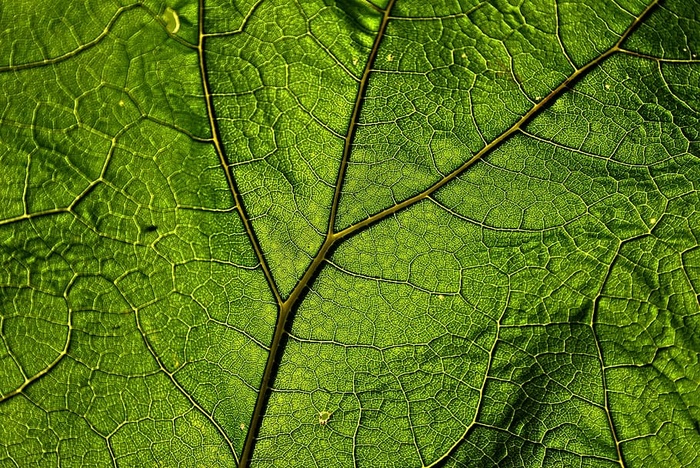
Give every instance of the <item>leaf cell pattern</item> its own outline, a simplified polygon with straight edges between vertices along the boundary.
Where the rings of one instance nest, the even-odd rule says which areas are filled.
[[[695,0],[477,0],[420,2],[411,0],[126,0],[114,2],[63,0],[56,2],[19,1],[0,4],[0,231],[0,466],[472,467],[477,466],[697,466],[700,449],[700,199],[700,4]]]

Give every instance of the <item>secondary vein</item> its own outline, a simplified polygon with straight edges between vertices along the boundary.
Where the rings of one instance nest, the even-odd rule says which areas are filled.
[[[199,0],[199,18],[198,43],[197,47],[204,94],[209,122],[212,134],[212,141],[225,174],[228,185],[248,237],[270,289],[278,305],[283,302],[269,267],[261,249],[248,215],[225,154],[216,122],[212,96],[210,90],[207,74],[205,55],[205,47],[206,35],[204,31],[204,0]]]
[[[552,103],[573,83],[577,81],[613,54],[623,51],[621,45],[661,0],[653,0],[647,7],[635,20],[612,47],[573,73],[547,96],[533,106],[524,116],[475,154],[461,166],[428,188],[414,196],[381,211],[356,224],[336,233],[335,237],[342,239],[348,237],[366,227],[376,223],[431,196],[436,191],[461,175],[474,164],[499,147],[509,138],[532,120],[535,116]]]

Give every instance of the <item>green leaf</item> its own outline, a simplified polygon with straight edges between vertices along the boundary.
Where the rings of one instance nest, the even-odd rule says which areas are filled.
[[[547,466],[696,467],[700,448],[700,8],[697,0],[454,1],[382,0],[60,0],[53,2],[18,0],[0,4],[0,327],[0,467],[58,466],[399,467]]]

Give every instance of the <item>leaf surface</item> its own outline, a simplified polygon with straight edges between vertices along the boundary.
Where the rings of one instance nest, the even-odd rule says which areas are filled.
[[[278,466],[283,467],[696,466],[700,450],[700,217],[698,191],[700,176],[700,4],[695,0],[466,1],[154,0],[113,2],[64,0],[53,2],[5,2],[0,13],[0,249],[0,466]]]

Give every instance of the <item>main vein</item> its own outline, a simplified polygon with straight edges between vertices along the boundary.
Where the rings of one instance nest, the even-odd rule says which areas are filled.
[[[342,158],[336,181],[335,190],[330,212],[326,237],[318,252],[309,266],[286,300],[281,303],[274,334],[257,399],[243,451],[239,468],[247,468],[250,463],[255,443],[266,407],[272,380],[273,371],[279,359],[280,347],[288,323],[303,292],[327,257],[329,251],[339,239],[334,229],[334,225],[341,195],[343,183],[363,103],[365,99],[369,77],[387,26],[392,8],[396,0],[390,0],[383,12],[382,20],[367,61],[361,77],[349,125],[346,134]]]

